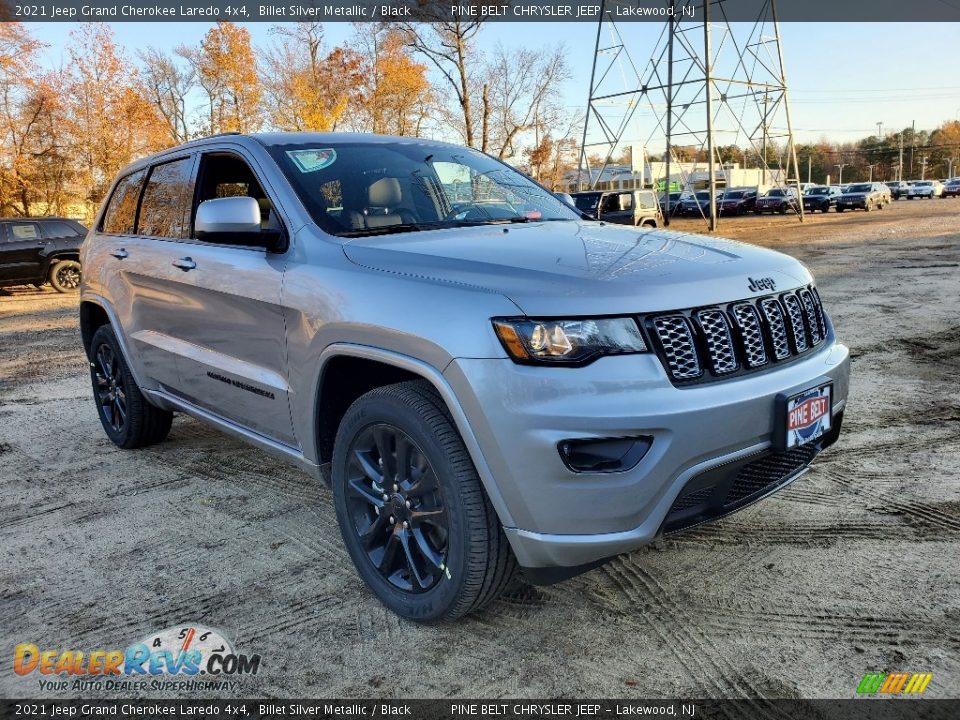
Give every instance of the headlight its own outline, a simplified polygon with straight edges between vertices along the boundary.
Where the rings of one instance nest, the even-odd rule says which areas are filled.
[[[600,319],[552,320],[520,319],[493,319],[494,328],[505,349],[513,360],[520,363],[559,364],[585,364],[601,356],[646,352],[648,349],[636,321],[631,318],[605,318]]]

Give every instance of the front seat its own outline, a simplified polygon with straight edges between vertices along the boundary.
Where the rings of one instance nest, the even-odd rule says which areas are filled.
[[[373,182],[367,189],[367,205],[361,213],[354,211],[350,212],[350,224],[355,228],[376,228],[415,222],[415,218],[409,209],[402,207],[402,191],[399,179],[386,177]]]

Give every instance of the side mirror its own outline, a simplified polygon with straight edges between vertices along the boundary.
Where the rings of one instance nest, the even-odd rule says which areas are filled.
[[[556,198],[569,205],[575,207],[575,203],[571,195],[565,192],[555,192],[553,193]]]
[[[201,241],[261,247],[273,252],[283,252],[285,243],[283,233],[276,230],[263,230],[261,226],[261,214],[259,202],[253,197],[242,196],[213,199],[202,202],[198,207],[194,225],[195,237]]]

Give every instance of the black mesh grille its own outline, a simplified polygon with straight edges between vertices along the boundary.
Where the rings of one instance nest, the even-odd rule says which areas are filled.
[[[782,362],[809,351],[823,342],[827,332],[826,320],[815,288],[810,286],[776,296],[767,296],[755,300],[735,302],[725,306],[685,310],[649,317],[643,322],[659,342],[658,350],[671,379],[678,383],[700,382],[759,369],[772,361]]]
[[[809,464],[819,451],[813,446],[801,446],[787,451],[774,453],[752,462],[741,468],[730,488],[724,501],[726,507],[737,504],[753,495],[773,488]]]
[[[675,513],[682,512],[707,502],[714,491],[714,487],[710,486],[701,489],[685,493],[678,497],[671,507],[670,512]]]

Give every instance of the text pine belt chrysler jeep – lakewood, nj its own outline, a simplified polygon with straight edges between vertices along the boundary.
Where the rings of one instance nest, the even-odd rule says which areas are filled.
[[[849,353],[837,340],[808,269],[788,255],[728,240],[593,220],[510,167],[476,150],[413,138],[342,134],[280,134],[210,136],[140,160],[120,172],[82,248],[81,328],[101,422],[111,441],[126,449],[163,441],[175,412],[187,413],[283,457],[331,485],[340,533],[361,578],[385,605],[404,617],[425,621],[456,617],[489,604],[519,572],[532,583],[556,583],[659,538],[731,513],[783,487],[801,475],[819,452],[837,440],[848,393]]]

